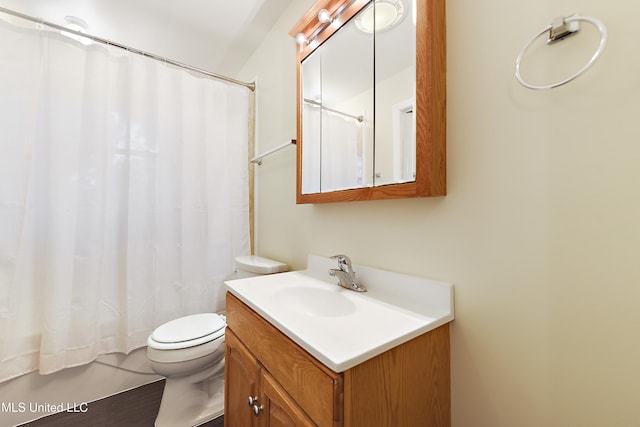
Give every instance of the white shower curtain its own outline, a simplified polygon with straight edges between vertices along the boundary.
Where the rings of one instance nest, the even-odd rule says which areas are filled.
[[[302,156],[305,172],[302,177],[302,194],[308,194],[363,187],[363,172],[364,168],[363,125],[353,118],[326,110],[309,103],[303,103],[303,119],[304,139]]]
[[[363,126],[355,119],[339,114],[328,111],[322,111],[322,148],[321,185],[322,191],[333,191],[363,187]]]
[[[302,161],[304,172],[301,177],[302,179],[302,194],[311,194],[321,192],[321,174],[322,144],[321,144],[323,116],[322,115],[322,109],[315,105],[304,102],[303,104],[302,124],[304,132],[302,150]]]
[[[220,309],[223,303],[223,279],[232,270],[234,256],[249,253],[248,179],[247,174],[248,118],[248,89],[204,78],[138,55],[117,53],[98,45],[84,46],[57,33],[16,28],[0,21],[0,382],[37,369],[43,374],[90,362],[103,352],[128,352],[145,344],[147,336],[158,324],[183,315]]]

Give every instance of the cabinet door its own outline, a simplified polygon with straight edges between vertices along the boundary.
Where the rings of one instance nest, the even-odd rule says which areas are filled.
[[[281,388],[285,390],[314,422],[324,427],[339,427],[343,425],[343,375],[331,371],[260,316],[230,293],[227,293],[227,325],[235,332],[237,337],[249,350]]]
[[[316,425],[284,390],[267,371],[263,369],[261,376],[261,388],[262,392],[264,413],[260,415],[261,420],[260,427],[311,427]]]
[[[248,404],[249,398],[255,399],[258,395],[258,380],[260,372],[260,368],[256,360],[228,327],[225,333],[225,406],[224,411],[225,425],[249,427],[258,421],[254,415],[252,406]]]

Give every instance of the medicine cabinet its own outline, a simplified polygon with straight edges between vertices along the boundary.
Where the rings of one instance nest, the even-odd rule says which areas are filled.
[[[446,195],[446,55],[445,0],[318,0],[289,33],[297,40],[297,203],[314,203],[438,196]]]

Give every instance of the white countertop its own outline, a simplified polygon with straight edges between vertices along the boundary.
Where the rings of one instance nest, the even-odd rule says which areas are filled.
[[[409,340],[453,320],[453,284],[394,273],[354,264],[357,279],[369,290],[364,294],[336,286],[337,279],[330,277],[327,272],[329,268],[337,268],[337,261],[310,255],[307,270],[267,275],[224,282],[228,290],[329,368],[336,372],[342,372]]]

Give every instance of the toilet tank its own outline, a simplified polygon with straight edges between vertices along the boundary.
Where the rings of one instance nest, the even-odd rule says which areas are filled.
[[[235,258],[235,266],[234,273],[230,279],[238,279],[268,274],[278,273],[288,271],[288,265],[278,261],[254,255],[250,255],[246,256],[240,256]]]

